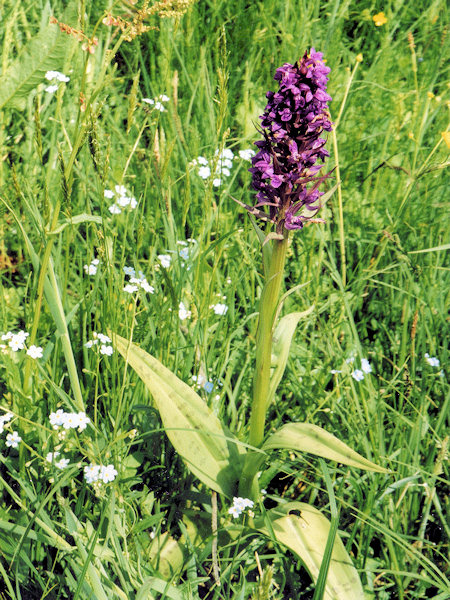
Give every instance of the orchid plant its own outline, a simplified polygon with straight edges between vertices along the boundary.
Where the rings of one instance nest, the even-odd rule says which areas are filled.
[[[330,174],[319,175],[323,160],[329,155],[322,134],[333,130],[327,103],[332,100],[326,91],[329,69],[324,63],[321,54],[313,48],[294,64],[285,64],[276,71],[275,79],[279,84],[278,92],[267,92],[268,103],[261,119],[261,140],[256,142],[258,152],[253,158],[251,171],[257,198],[255,206],[242,205],[247,209],[261,243],[265,282],[260,298],[252,401],[247,440],[238,439],[219,419],[198,394],[155,358],[129,340],[113,333],[113,344],[146,385],[158,409],[167,435],[191,472],[226,503],[241,501],[249,506],[260,504],[263,516],[248,519],[246,526],[277,541],[298,555],[327,599],[359,599],[364,597],[358,574],[337,532],[337,515],[332,513],[331,522],[313,506],[299,502],[288,502],[268,511],[264,511],[258,484],[258,473],[273,451],[285,449],[308,453],[354,467],[383,472],[382,468],[361,456],[329,432],[311,423],[287,423],[274,433],[266,436],[266,415],[284,373],[293,336],[298,322],[314,309],[288,314],[280,318],[281,306],[280,298],[287,249],[291,232],[321,220],[316,213],[335,189],[321,192],[318,187]],[[269,231],[265,233],[256,223],[255,217],[268,224]],[[327,472],[322,461],[328,492]]]

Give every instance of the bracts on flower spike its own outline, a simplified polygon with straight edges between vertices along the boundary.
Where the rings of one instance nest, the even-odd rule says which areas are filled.
[[[268,103],[261,118],[261,132],[263,139],[255,143],[259,150],[252,160],[252,184],[257,193],[257,204],[253,207],[244,205],[249,212],[259,218],[273,222],[276,226],[277,233],[282,233],[283,229],[291,230],[300,229],[309,222],[322,220],[313,218],[320,208],[320,198],[322,194],[317,187],[330,175],[316,176],[323,165],[316,164],[319,159],[323,161],[330,154],[324,147],[326,140],[320,137],[324,131],[331,131],[332,127],[327,103],[332,99],[326,92],[329,69],[322,60],[322,53],[316,51],[312,48],[310,54],[306,52],[302,58],[293,65],[286,63],[276,71],[274,79],[279,82],[278,92],[267,92]],[[262,210],[267,205],[268,212]]]

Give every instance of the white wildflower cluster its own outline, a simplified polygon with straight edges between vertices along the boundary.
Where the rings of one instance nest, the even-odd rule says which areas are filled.
[[[251,500],[246,498],[238,497],[233,497],[233,505],[228,509],[228,513],[232,515],[234,518],[238,518],[242,513],[246,511],[246,509],[251,509],[247,512],[251,516],[253,516],[252,508],[253,510],[254,502]]]
[[[46,71],[45,77],[48,81],[53,83],[45,88],[44,88],[46,92],[51,94],[56,92],[58,89],[58,83],[66,83],[70,81],[70,78],[62,73],[57,71]]]
[[[6,443],[5,441],[7,447],[17,448],[22,439],[19,435],[17,431],[14,431],[7,433],[6,438]],[[5,424],[9,423],[13,417],[13,413],[7,412],[0,416],[0,433],[1,435],[4,431]]]
[[[16,352],[25,348],[26,339],[30,334],[26,332],[21,330],[16,333],[9,331],[1,336],[1,339],[8,342],[8,346],[12,351]]]
[[[155,267],[157,271],[160,266],[165,269],[169,269],[172,264],[172,260],[176,258],[176,254],[180,260],[180,265],[187,270],[191,269],[191,262],[195,253],[197,244],[197,239],[189,238],[186,240],[179,240],[175,243],[180,247],[177,251],[168,251],[171,253],[157,255],[159,263]]]
[[[362,357],[361,362],[361,368],[355,369],[351,372],[352,377],[357,381],[362,381],[366,374],[370,374],[372,371],[372,367],[368,359]],[[354,356],[351,356],[344,361],[348,364],[352,364],[356,361]],[[332,369],[331,372],[333,375],[342,373],[342,370]]]
[[[189,310],[187,308],[183,302],[179,302],[179,308],[178,313],[180,320],[184,321],[185,320],[190,319],[193,313]]]
[[[52,464],[57,468],[61,470],[65,469],[69,466],[70,460],[66,458],[57,458],[61,455],[59,451],[54,451],[56,452],[49,452],[46,457],[46,461]]]
[[[206,376],[201,373],[198,376],[194,375],[191,378],[196,388],[199,389],[203,388],[208,394],[211,393],[214,387],[214,383],[210,380],[207,380]]]
[[[108,210],[114,215],[117,214],[121,214],[123,209],[129,209],[134,210],[137,206],[137,202],[136,198],[130,195],[125,186],[121,185],[115,185],[114,191],[107,189],[104,192],[104,197],[107,199],[115,199],[115,202],[109,206]]]
[[[160,111],[160,112],[164,112],[167,110],[164,105],[164,103],[168,102],[170,100],[168,96],[164,94],[160,94],[156,99],[147,98],[143,98],[142,101],[143,102],[154,107],[154,109]]]
[[[113,464],[110,464],[106,466],[102,465],[97,465],[92,464],[84,467],[84,475],[85,479],[89,484],[98,483],[108,483],[114,480],[118,473]]]
[[[252,157],[255,156],[255,151],[252,149],[243,149],[245,150],[240,150],[238,153],[241,159],[251,161]]]
[[[218,304],[211,305],[210,308],[213,309],[215,314],[220,316],[224,316],[226,314],[228,310],[228,306],[226,304],[222,303],[216,303]]]
[[[83,268],[88,275],[92,276],[96,275],[99,263],[100,263],[99,259],[93,259],[89,265],[85,264]]]
[[[110,345],[112,341],[110,337],[105,334],[94,332],[92,333],[93,338],[83,345],[87,348],[91,348],[98,349],[101,354],[111,356],[113,353],[113,347]]]
[[[432,357],[428,354],[430,353],[426,353],[425,352],[424,357],[426,361],[430,366],[438,368],[439,366],[440,368],[440,360],[436,357]]]
[[[124,286],[123,291],[127,293],[132,294],[136,292],[141,289],[148,293],[154,294],[155,290],[154,287],[149,284],[142,271],[139,271],[137,276],[135,269],[132,267],[123,266],[124,275],[129,277],[128,283]]]
[[[49,419],[50,423],[55,430],[59,429],[59,427],[63,427],[65,430],[72,429],[76,429],[80,432],[86,429],[87,426],[90,422],[90,420],[84,412],[72,413],[65,413],[62,409],[58,409],[57,411],[50,414]]]
[[[220,154],[218,150],[215,151],[215,157],[209,161],[204,156],[199,156],[190,163],[190,166],[197,167],[197,174],[203,179],[209,179],[213,173],[213,186],[218,187],[222,186],[223,178],[230,176],[235,156],[232,150],[228,148],[224,148]],[[251,149],[247,149],[239,151],[239,157],[244,160],[250,160],[256,153]],[[214,167],[214,172],[211,171]]]
[[[9,422],[13,417],[13,414],[8,412],[0,416],[0,434],[3,433],[5,424]]]
[[[369,374],[372,372],[372,368],[368,359],[362,357],[361,362],[361,368],[359,369],[354,369],[351,374],[353,378],[357,381],[361,381],[365,378],[365,374]]]
[[[2,341],[6,341],[8,344],[0,344],[0,350],[7,351],[8,348],[14,352],[25,349],[26,343],[26,339],[30,334],[22,330],[20,330],[16,333],[9,331],[1,336]],[[31,345],[27,350],[27,355],[34,359],[42,358],[43,354],[43,348],[35,345]]]
[[[171,265],[172,257],[170,254],[161,254],[157,256],[157,257],[161,266],[166,269],[170,268]]]

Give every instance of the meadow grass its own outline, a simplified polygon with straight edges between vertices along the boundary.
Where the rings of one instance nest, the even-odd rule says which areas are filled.
[[[13,353],[4,339],[0,361],[1,410],[13,414],[0,439],[0,597],[18,599],[46,598],[317,599],[309,576],[296,556],[264,536],[234,533],[225,499],[218,498],[219,523],[216,565],[220,571],[220,587],[213,576],[212,494],[189,473],[166,437],[149,392],[116,352],[104,354],[86,344],[97,333],[115,332],[139,344],[188,383],[210,381],[212,386],[195,386],[214,411],[241,440],[245,438],[250,402],[258,300],[262,286],[261,250],[247,215],[233,199],[254,205],[248,161],[237,155],[259,138],[256,128],[276,67],[297,60],[311,45],[322,52],[331,68],[329,89],[335,133],[329,135],[327,167],[341,186],[319,214],[327,221],[295,233],[288,251],[286,289],[300,287],[286,299],[284,311],[315,309],[299,326],[282,383],[269,413],[270,431],[290,420],[320,424],[366,457],[391,470],[388,474],[363,472],[290,451],[277,452],[259,480],[267,492],[259,511],[296,498],[330,512],[329,478],[338,508],[340,535],[359,572],[368,599],[449,598],[448,551],[449,289],[449,147],[441,133],[448,131],[450,110],[448,8],[443,0],[377,4],[369,0],[289,1],[197,0],[180,17],[149,18],[152,29],[113,50],[119,36],[100,22],[107,11],[125,16],[132,4],[101,2],[17,2],[5,0],[0,24],[2,84],[27,42],[47,25],[50,16],[74,15],[70,24],[99,39],[91,55],[68,37],[60,69],[71,79],[49,94],[45,78],[15,106],[5,103],[0,113],[0,198],[1,334],[26,330],[31,343],[43,348],[43,358],[31,359],[23,349]],[[219,188],[200,176],[192,160],[204,155],[214,170],[224,147],[234,151],[233,166]],[[48,417],[58,409],[86,412],[91,422],[83,432],[53,430]],[[122,185],[138,204],[113,215],[105,191]],[[114,466],[118,474],[110,483],[88,484],[82,470],[89,464]],[[122,291],[129,282],[124,266],[142,272],[155,293]],[[350,376],[366,357],[374,369],[359,382]],[[64,470],[45,459],[50,451],[71,460]],[[6,446],[6,436],[16,430],[22,439],[16,448]],[[142,100],[165,96],[163,113]],[[383,10],[388,21],[377,28],[372,17]],[[215,314],[212,305],[226,304],[226,314]],[[99,259],[95,275],[84,268]],[[180,301],[191,314],[180,319]],[[167,269],[161,255],[172,257]]]

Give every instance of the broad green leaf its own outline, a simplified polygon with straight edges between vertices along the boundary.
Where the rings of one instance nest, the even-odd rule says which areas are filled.
[[[155,358],[142,349],[113,333],[113,344],[142,380],[152,395],[159,412],[168,437],[193,474],[212,489],[231,498],[236,490],[236,486],[245,449],[233,435],[225,428],[199,395]]]
[[[318,456],[351,466],[363,469],[385,473],[387,470],[368,460],[353,450],[332,434],[321,428],[313,424],[301,423],[290,423],[283,426],[268,438],[261,448],[266,451],[272,449],[287,449],[310,453]]]
[[[177,576],[181,570],[184,564],[185,558],[182,545],[181,540],[176,540],[170,536],[168,532],[163,532],[154,539],[149,551],[149,559],[154,569],[167,581]]]
[[[267,400],[267,408],[275,396],[276,390],[283,376],[287,362],[293,336],[297,325],[300,319],[311,313],[314,307],[310,307],[309,309],[303,312],[297,312],[291,313],[285,316],[279,321],[273,336],[271,364],[272,362],[272,369],[269,392]]]
[[[162,593],[164,598],[175,600],[185,600],[186,596],[177,588],[163,580],[156,577],[152,577],[145,580],[144,582],[137,592],[136,596],[136,600],[153,600],[157,597],[160,598]],[[151,593],[151,589],[157,592],[157,596],[155,596]]]
[[[319,573],[327,542],[330,527],[330,523],[326,517],[314,507],[302,502],[290,502],[268,512],[267,516],[270,520],[269,526],[262,519],[256,523],[256,528],[265,535],[272,537],[298,555],[315,582]],[[358,574],[338,534],[335,539],[328,573],[324,596],[324,600],[364,600],[364,594]]]
[[[50,70],[62,70],[71,48],[75,43],[73,38],[61,32],[57,24],[48,24],[33,38],[29,41],[17,58],[6,70],[0,78],[0,110],[6,105],[21,110],[25,108],[27,99],[31,91],[41,83],[48,83],[45,78],[45,73]],[[72,2],[65,12],[62,21],[71,25],[75,25],[76,13]]]

